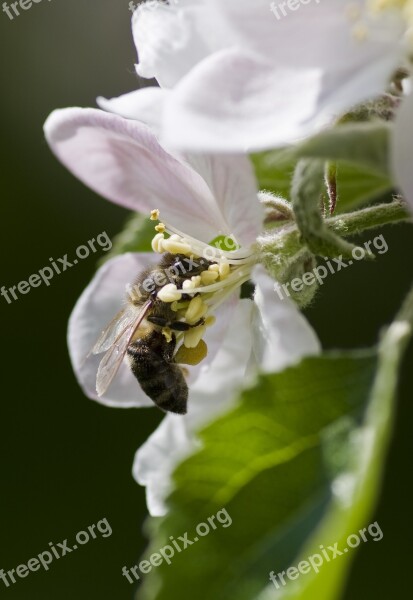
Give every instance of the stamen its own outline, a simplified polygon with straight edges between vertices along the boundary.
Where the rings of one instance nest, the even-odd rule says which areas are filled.
[[[204,304],[203,300],[202,300],[201,296],[195,296],[190,302],[187,310],[185,314],[185,318],[186,322],[190,324],[197,323],[206,313],[208,309],[208,306]]]
[[[167,284],[158,291],[157,296],[162,302],[169,303],[180,300],[182,296],[182,291],[178,290],[176,284]]]
[[[150,220],[155,221],[159,220],[160,213],[159,209],[155,209],[151,211]]]
[[[157,232],[164,233],[166,230],[166,228],[164,224],[163,223],[159,223],[156,227],[155,225],[155,229]]]
[[[179,364],[185,364],[194,366],[198,364],[206,357],[208,353],[208,349],[206,344],[204,340],[200,340],[198,344],[195,348],[188,348],[184,345],[181,345],[177,352],[175,356],[175,361]]]
[[[163,233],[158,233],[153,239],[151,243],[152,248],[154,252],[158,253],[162,253],[164,252],[163,247],[164,237]]]
[[[203,337],[206,331],[206,325],[201,325],[191,329],[184,333],[184,346],[187,348],[196,348]]]
[[[173,254],[177,254],[190,255],[193,253],[192,249],[190,245],[184,242],[178,237],[171,236],[171,237],[163,241],[162,245],[165,251]]]
[[[201,281],[203,285],[207,286],[211,284],[219,278],[219,273],[218,273],[214,271],[207,270],[209,271],[203,271],[200,276],[201,277]]]

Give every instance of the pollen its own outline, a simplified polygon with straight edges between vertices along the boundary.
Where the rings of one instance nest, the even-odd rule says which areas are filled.
[[[181,299],[182,295],[182,291],[178,290],[176,284],[168,284],[161,288],[157,294],[157,298],[163,302],[168,303],[172,303]]]
[[[206,331],[206,325],[200,325],[189,330],[185,332],[184,339],[184,346],[187,348],[196,348],[203,337]]]
[[[185,364],[193,366],[198,365],[207,356],[208,352],[207,345],[204,340],[200,340],[195,348],[188,348],[182,344],[175,356],[175,361],[179,364]]]
[[[166,228],[165,224],[161,223],[159,223],[156,227],[155,225],[155,230],[160,233],[164,233],[166,229]]]
[[[153,211],[152,209],[150,216],[150,220],[155,221],[159,220],[160,214],[160,213],[159,209],[154,209]]]
[[[207,270],[209,271],[203,271],[200,276],[201,277],[201,281],[203,285],[209,285],[213,283],[218,279],[219,275],[216,271],[211,271]]]
[[[185,291],[189,291],[196,288],[195,284],[192,280],[188,280],[188,279],[184,281],[182,285],[182,290]]]
[[[228,262],[222,261],[219,266],[219,271],[220,279],[222,280],[226,278],[230,273],[230,266]]]
[[[195,296],[190,302],[187,310],[185,314],[185,319],[187,323],[191,324],[196,323],[207,313],[208,307],[202,300],[201,296]]]

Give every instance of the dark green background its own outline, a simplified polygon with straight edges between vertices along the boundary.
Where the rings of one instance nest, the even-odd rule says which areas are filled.
[[[114,530],[111,537],[90,542],[76,552],[51,565],[50,572],[36,571],[7,589],[0,580],[0,597],[22,600],[49,600],[132,599],[134,589],[121,574],[121,566],[134,564],[146,544],[142,529],[146,513],[144,491],[131,478],[132,455],[162,418],[156,410],[125,411],[105,408],[85,398],[74,380],[66,348],[66,324],[73,305],[92,275],[100,252],[55,278],[49,288],[42,286],[10,305],[0,296],[2,345],[0,422],[1,426],[0,567],[9,570],[47,549],[49,541],[60,542],[106,516]],[[60,258],[105,230],[111,237],[120,230],[127,212],[100,199],[74,179],[52,156],[42,136],[42,123],[54,108],[73,105],[93,106],[96,95],[114,96],[138,86],[133,66],[135,59],[127,0],[51,0],[44,0],[12,21],[0,12],[2,75],[1,112],[1,285],[15,285],[48,264],[49,257]],[[308,314],[326,348],[373,345],[380,327],[391,319],[413,278],[413,235],[410,226],[385,230],[389,251],[372,265],[359,264],[328,279]],[[413,375],[411,350],[405,362],[399,401],[397,428],[393,441],[383,492],[375,519],[379,521],[385,539],[363,545],[357,557],[345,599],[403,597],[413,555],[411,518],[412,394]]]

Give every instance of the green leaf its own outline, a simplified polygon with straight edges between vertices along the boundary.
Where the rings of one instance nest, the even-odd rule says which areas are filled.
[[[393,189],[389,157],[389,140],[391,127],[388,123],[377,122],[373,123],[352,123],[341,125],[323,132],[290,148],[279,149],[255,155],[252,158],[259,186],[290,200],[290,185],[297,161],[306,158],[338,163],[338,190],[339,198],[337,212],[347,212],[367,202],[378,199]]]
[[[187,533],[190,540],[194,540],[196,526],[224,508],[232,520],[231,527],[218,527],[185,550],[175,553],[171,565],[163,563],[148,575],[138,598],[148,600],[189,600],[195,596],[201,600],[250,600],[263,591],[262,598],[273,598],[276,590],[273,585],[266,590],[270,571],[280,572],[311,554],[322,544],[343,543],[349,533],[356,533],[368,523],[380,484],[386,450],[391,429],[393,408],[398,369],[404,347],[410,335],[413,316],[413,291],[409,302],[383,338],[378,351],[338,353],[307,359],[297,366],[278,374],[261,376],[254,387],[244,392],[236,409],[208,427],[201,434],[203,448],[179,466],[175,473],[176,489],[170,497],[170,511],[164,519],[152,520],[153,537],[149,555]],[[304,575],[281,590],[281,596],[302,600],[336,600],[350,562],[350,553],[324,566],[318,575]]]
[[[290,154],[297,158],[310,158],[323,159],[327,161],[342,161],[361,166],[381,176],[386,175],[390,180],[391,176],[389,153],[389,143],[391,128],[389,124],[381,122],[374,123],[352,123],[338,126],[327,130],[299,144],[295,148],[286,151],[286,155]]]

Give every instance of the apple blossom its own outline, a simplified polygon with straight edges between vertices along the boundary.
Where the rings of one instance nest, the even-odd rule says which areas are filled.
[[[188,414],[183,417],[168,414],[160,427],[138,453],[134,469],[135,477],[148,488],[148,503],[152,514],[160,514],[165,510],[164,499],[170,484],[169,476],[178,459],[196,446],[195,430],[231,405],[238,390],[259,371],[276,371],[319,351],[319,344],[313,331],[292,302],[280,299],[274,292],[274,283],[260,264],[255,241],[262,228],[263,215],[251,166],[246,156],[226,157],[201,156],[178,158],[166,152],[146,125],[98,110],[71,108],[53,112],[45,124],[46,137],[54,153],[71,172],[101,195],[125,207],[160,219],[152,245],[154,253],[126,254],[113,258],[103,265],[81,296],[70,318],[68,336],[69,349],[75,373],[86,395],[107,405],[127,407],[152,405],[150,400],[139,387],[126,362],[122,364],[111,386],[102,396],[95,390],[99,356],[85,358],[104,327],[119,310],[127,288],[139,272],[158,263],[160,251],[196,259],[204,255],[209,263],[201,275],[187,280],[182,291],[168,283],[159,293],[163,301],[178,304],[184,294],[193,299],[185,304],[183,315],[189,320],[189,311],[208,317],[210,327],[197,327],[196,341],[184,335],[180,342],[190,350],[203,338],[209,353],[200,364],[185,365],[189,388]],[[256,287],[254,301],[240,298],[240,286],[252,277]],[[235,245],[233,250],[223,250],[219,244],[211,245],[220,236],[224,236]]]
[[[405,50],[404,33],[406,29],[405,13],[398,10],[400,2],[330,0],[303,4],[300,9],[278,20],[271,13],[268,0],[186,0],[170,6],[160,2],[156,11],[142,4],[133,17],[133,33],[139,56],[137,71],[140,76],[157,79],[162,88],[148,88],[110,100],[99,99],[100,106],[128,117],[146,121],[159,129],[165,145],[193,151],[242,152],[282,146],[312,134],[354,105],[381,93],[401,61]]]

